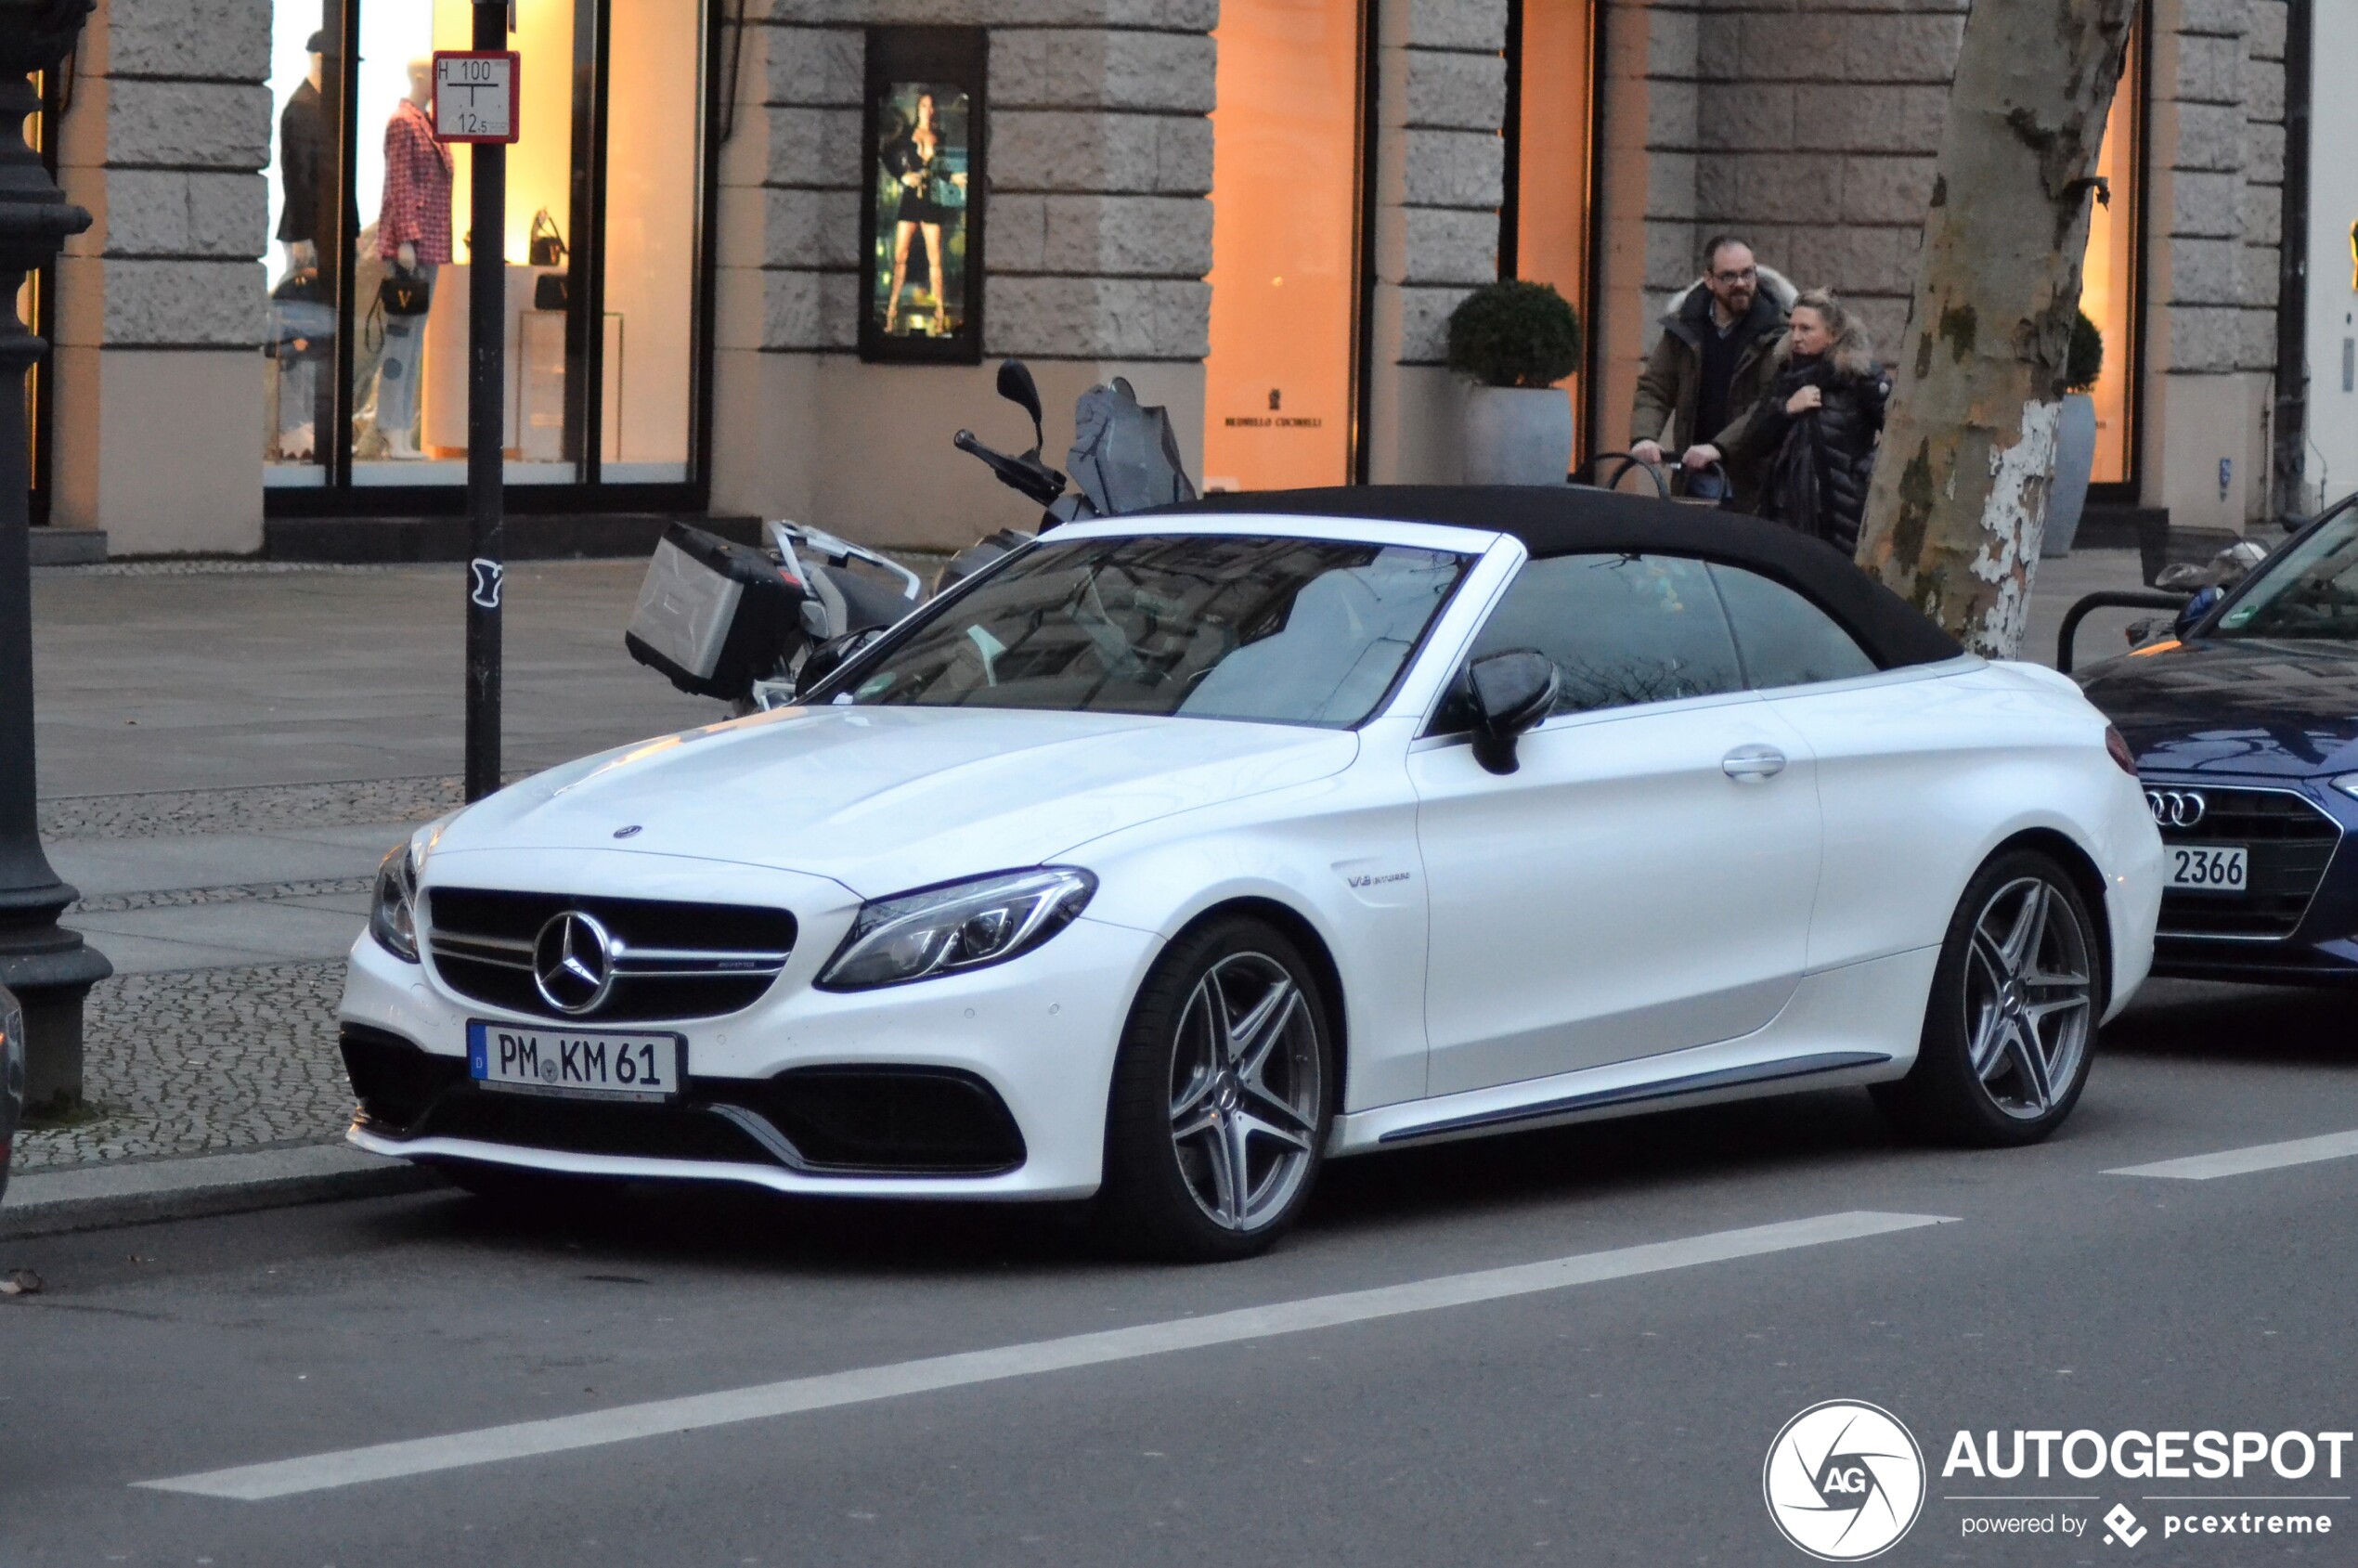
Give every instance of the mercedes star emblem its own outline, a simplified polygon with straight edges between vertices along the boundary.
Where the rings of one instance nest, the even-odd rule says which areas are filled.
[[[2182,829],[2196,827],[2203,819],[2207,807],[2204,796],[2197,790],[2150,788],[2145,791],[2145,797],[2154,821],[2158,827]]]
[[[595,917],[577,910],[567,910],[551,918],[538,932],[534,943],[533,970],[538,992],[551,1006],[567,1015],[578,1016],[592,1012],[607,999],[614,980],[614,942],[608,931]]]

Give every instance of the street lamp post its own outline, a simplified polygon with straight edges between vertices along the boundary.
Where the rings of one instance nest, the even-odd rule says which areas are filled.
[[[0,0],[0,981],[17,993],[24,1007],[28,1048],[27,1108],[67,1109],[82,1097],[82,1004],[90,986],[112,972],[108,961],[57,920],[78,894],[58,878],[40,845],[36,797],[29,548],[30,447],[26,398],[27,375],[45,347],[19,319],[13,305],[24,278],[56,255],[66,239],[90,227],[90,214],[69,204],[19,130],[40,106],[27,76],[54,67],[72,47],[94,0]]]

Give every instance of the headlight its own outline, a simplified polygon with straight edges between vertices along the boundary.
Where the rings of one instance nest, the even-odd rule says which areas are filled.
[[[415,918],[416,872],[410,846],[406,842],[386,855],[377,875],[368,929],[376,941],[395,957],[413,964],[419,961]]]
[[[2333,787],[2344,794],[2358,797],[2358,773],[2352,773],[2339,776],[2331,781]]]
[[[822,990],[850,991],[891,985],[983,966],[1010,959],[1047,940],[1081,913],[1096,888],[1095,875],[1079,868],[1053,867],[991,875],[864,903],[852,927],[815,982]]]

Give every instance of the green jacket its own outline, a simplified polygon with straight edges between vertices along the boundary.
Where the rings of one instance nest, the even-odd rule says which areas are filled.
[[[1662,332],[1639,380],[1632,409],[1631,440],[1655,439],[1671,458],[1700,442],[1721,448],[1740,508],[1750,511],[1758,489],[1758,461],[1738,456],[1733,449],[1744,423],[1775,373],[1772,359],[1794,291],[1782,277],[1765,267],[1751,310],[1734,330],[1743,339],[1730,383],[1727,422],[1718,430],[1698,434],[1693,429],[1699,399],[1703,332],[1713,330],[1711,294],[1697,282],[1678,296],[1661,320]]]

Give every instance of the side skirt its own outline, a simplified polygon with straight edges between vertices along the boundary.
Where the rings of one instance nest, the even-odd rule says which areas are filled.
[[[1499,1130],[1522,1123],[1574,1115],[1580,1112],[1685,1097],[1706,1093],[1887,1065],[1893,1058],[1881,1053],[1834,1052],[1696,1073],[1614,1089],[1604,1089],[1527,1105],[1390,1130],[1378,1135],[1378,1147],[1479,1131]]]

